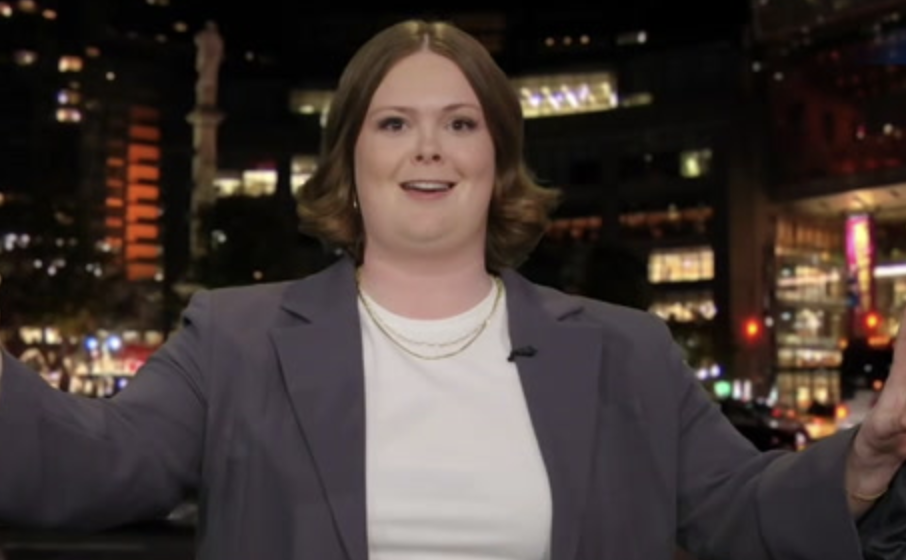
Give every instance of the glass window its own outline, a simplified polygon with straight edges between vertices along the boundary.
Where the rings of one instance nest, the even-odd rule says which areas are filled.
[[[81,58],[77,56],[66,55],[59,58],[58,68],[60,72],[78,72],[82,70],[83,66],[83,62]]]
[[[268,196],[273,195],[276,191],[278,177],[276,170],[247,170],[243,172],[243,194],[247,196],[254,197]]]
[[[717,311],[711,291],[702,292],[675,294],[661,297],[650,306],[649,311],[657,315],[666,321],[678,323],[692,323],[710,321],[715,317]]]
[[[81,113],[77,109],[69,108],[61,108],[56,111],[56,118],[58,122],[65,123],[77,123],[81,121]]]
[[[712,154],[710,150],[699,150],[685,151],[680,154],[680,168],[681,176],[685,178],[696,178],[704,176],[710,173],[711,169],[711,162]]]
[[[36,52],[28,50],[19,50],[14,53],[14,60],[17,65],[22,66],[29,66],[35,64],[38,58],[38,56]]]
[[[649,257],[649,281],[653,283],[667,283],[706,281],[714,279],[714,257],[713,250],[709,247],[660,250],[653,251]]]

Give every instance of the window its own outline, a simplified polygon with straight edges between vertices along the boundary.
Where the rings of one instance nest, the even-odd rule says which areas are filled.
[[[697,248],[690,248],[659,250],[653,251],[649,257],[649,282],[656,283],[694,282],[712,280],[714,276],[714,259],[713,250],[709,247],[701,247]]]
[[[711,169],[711,162],[712,154],[711,150],[706,149],[702,150],[693,150],[680,152],[680,172],[682,177],[687,178],[697,178],[709,174]]]
[[[81,121],[81,113],[77,109],[69,108],[61,108],[56,111],[56,118],[58,122],[65,123],[77,123]]]
[[[35,64],[38,58],[38,56],[36,52],[28,50],[19,50],[14,53],[14,60],[17,65],[22,66],[29,66]]]
[[[83,62],[81,58],[77,56],[65,55],[59,59],[58,68],[60,72],[80,72],[83,67]]]
[[[640,31],[623,33],[616,37],[616,43],[621,46],[638,45],[645,44],[648,40],[648,35],[646,31],[642,30]]]
[[[223,176],[215,179],[214,183],[214,187],[218,197],[231,197],[240,195],[242,191],[242,178]]]
[[[711,321],[716,316],[717,310],[711,293],[706,291],[700,293],[676,294],[658,299],[650,306],[649,311],[667,321],[681,323],[693,323]]]
[[[75,105],[79,104],[81,100],[81,96],[79,92],[74,90],[64,89],[58,92],[57,98],[59,105]]]
[[[243,172],[243,191],[246,196],[256,197],[273,195],[276,191],[278,177],[275,170],[260,169],[262,170],[247,170]]]

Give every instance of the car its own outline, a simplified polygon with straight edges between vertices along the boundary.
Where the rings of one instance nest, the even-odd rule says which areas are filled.
[[[808,431],[803,423],[790,417],[781,410],[756,401],[746,401],[731,399],[724,399],[719,402],[721,410],[735,428],[761,451],[780,449],[795,451],[801,450],[808,446],[812,441]]]

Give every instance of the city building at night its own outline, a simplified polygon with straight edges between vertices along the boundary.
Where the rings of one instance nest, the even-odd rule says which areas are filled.
[[[186,120],[192,101],[194,46],[191,34],[203,21],[180,2],[133,0],[0,0],[0,185],[0,274],[4,275],[2,301],[4,330],[0,337],[19,356],[33,348],[40,357],[34,367],[44,374],[111,374],[99,370],[102,354],[112,359],[102,362],[111,368],[127,354],[157,346],[168,327],[162,317],[162,294],[184,252],[184,230],[191,173],[191,129]]]
[[[162,218],[169,194],[178,199],[180,190],[187,190],[184,171],[191,132],[185,123],[186,103],[191,100],[191,62],[194,48],[187,23],[169,3],[138,2],[25,0],[0,2],[0,69],[4,81],[2,111],[3,132],[2,169],[0,191],[25,192],[37,200],[64,195],[78,200],[85,231],[80,243],[96,244],[112,254],[110,266],[132,283],[159,284],[165,277],[166,224]]]
[[[906,123],[902,109],[906,104],[906,3],[885,1],[836,2],[832,7],[802,2],[771,1],[754,3],[761,93],[770,105],[764,139],[772,156],[766,161],[765,190],[771,201],[768,242],[773,246],[769,286],[777,393],[782,402],[803,410],[815,403],[841,402],[840,366],[847,348],[854,343],[883,347],[898,329],[906,300],[906,165]]]

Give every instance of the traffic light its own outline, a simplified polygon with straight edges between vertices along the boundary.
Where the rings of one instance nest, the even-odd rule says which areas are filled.
[[[762,322],[754,318],[750,318],[745,321],[743,328],[743,333],[747,341],[753,342],[760,338],[762,331]]]
[[[872,333],[876,331],[881,323],[881,319],[878,313],[874,311],[869,311],[871,312],[866,313],[863,320],[865,328],[868,333]]]

